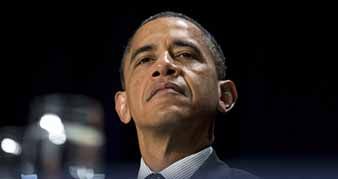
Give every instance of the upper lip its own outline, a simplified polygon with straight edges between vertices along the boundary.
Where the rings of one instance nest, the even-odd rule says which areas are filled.
[[[170,82],[157,82],[159,83],[154,83],[154,84],[151,89],[150,93],[147,98],[146,100],[148,101],[159,91],[165,89],[172,89],[177,92],[183,95],[184,95],[184,89],[182,88],[178,85],[174,83]]]

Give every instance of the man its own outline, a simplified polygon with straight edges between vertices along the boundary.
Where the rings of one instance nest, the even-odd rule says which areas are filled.
[[[116,93],[115,98],[115,108],[122,122],[126,124],[134,120],[136,128],[140,151],[142,156],[138,177],[139,179],[150,178],[185,178],[256,178],[245,171],[230,168],[223,162],[219,160],[211,146],[214,139],[214,133],[215,119],[218,112],[227,113],[234,105],[237,98],[236,88],[233,82],[225,79],[224,55],[214,38],[197,22],[182,14],[170,12],[164,12],[151,17],[143,22],[128,43],[121,65],[121,80],[124,90]]]

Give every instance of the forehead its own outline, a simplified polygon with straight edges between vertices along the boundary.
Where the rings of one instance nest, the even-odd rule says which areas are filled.
[[[184,19],[177,17],[161,17],[151,21],[145,24],[140,28],[136,32],[134,36],[130,45],[131,49],[137,48],[147,43],[159,43],[164,41],[162,40],[179,39],[194,40],[199,43],[203,43],[203,38],[202,40],[203,35],[200,29],[194,24]]]

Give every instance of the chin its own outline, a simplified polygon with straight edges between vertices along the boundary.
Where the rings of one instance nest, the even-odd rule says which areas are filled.
[[[184,107],[172,106],[171,106],[164,109],[159,109],[155,111],[154,109],[153,113],[150,116],[152,117],[153,123],[156,126],[170,126],[179,124],[183,124],[189,118],[189,114],[188,110],[185,110]]]

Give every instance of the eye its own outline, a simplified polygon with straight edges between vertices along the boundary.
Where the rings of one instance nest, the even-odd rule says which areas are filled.
[[[149,57],[143,57],[145,58],[141,58],[138,62],[137,65],[141,64],[145,64],[151,62],[153,59]]]
[[[193,54],[186,52],[182,52],[184,53],[180,53],[175,57],[182,59],[189,59],[187,60],[191,59],[194,59],[195,58]]]

